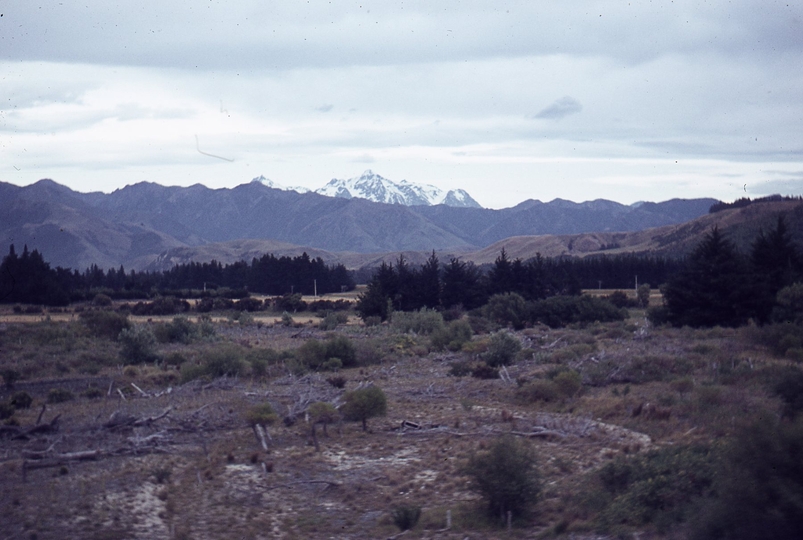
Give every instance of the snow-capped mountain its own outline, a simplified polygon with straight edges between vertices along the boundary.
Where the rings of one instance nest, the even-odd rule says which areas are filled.
[[[442,204],[450,206],[482,208],[466,191],[459,189],[446,192],[432,185],[415,184],[404,180],[394,182],[377,174],[370,170],[366,170],[361,176],[349,179],[332,179],[323,187],[314,192],[326,196],[346,198],[361,198],[381,203],[411,206],[426,206]]]
[[[252,179],[252,182],[260,183],[270,188],[277,189],[285,191],[294,191],[300,193],[305,193],[310,191],[309,189],[302,187],[298,186],[292,187],[287,187],[277,183],[270,179],[265,177],[264,175],[261,175]]]

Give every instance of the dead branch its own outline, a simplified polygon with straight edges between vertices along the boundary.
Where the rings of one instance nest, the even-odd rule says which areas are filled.
[[[38,416],[36,421],[36,425],[38,425],[39,424],[44,413],[46,409],[46,404],[43,403],[42,408]]]
[[[138,419],[132,415],[127,414],[116,411],[112,414],[108,422],[103,424],[103,428],[112,429],[127,427],[135,427],[149,425],[167,416],[172,411],[173,407],[170,406],[157,416]]]
[[[271,490],[281,488],[288,488],[292,487],[296,485],[307,484],[325,484],[329,487],[340,487],[340,484],[335,482],[324,480],[309,480],[305,481],[300,481],[283,484],[276,484],[267,488],[267,490]]]
[[[143,395],[143,397],[150,397],[150,395],[144,391],[134,383],[132,382],[129,384]]]

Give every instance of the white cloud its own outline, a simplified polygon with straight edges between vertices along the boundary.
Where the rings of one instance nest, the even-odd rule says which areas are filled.
[[[140,180],[186,185],[200,181],[216,187],[233,186],[263,174],[283,184],[317,188],[330,178],[355,176],[365,162],[385,177],[466,189],[484,205],[513,205],[523,198],[654,200],[693,193],[727,199],[743,195],[743,187],[780,180],[767,171],[803,169],[803,71],[803,5],[774,2],[732,5],[724,2],[479,2],[363,2],[342,6],[319,1],[161,2],[115,3],[90,0],[81,4],[12,0],[4,5],[0,36],[0,180],[26,184],[47,176],[78,189],[109,189]],[[196,134],[203,152],[235,160],[227,163],[197,153]]]

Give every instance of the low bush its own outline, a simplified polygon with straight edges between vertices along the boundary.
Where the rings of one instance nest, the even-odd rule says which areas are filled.
[[[441,351],[445,348],[451,351],[458,351],[462,349],[463,345],[472,340],[473,332],[469,323],[465,320],[454,320],[440,330],[436,330],[431,334],[430,341],[431,347],[435,350]]]
[[[245,371],[246,365],[243,359],[244,354],[241,348],[230,344],[224,344],[204,352],[201,356],[201,363],[204,368],[205,374],[212,378],[237,376],[241,374]]]
[[[128,364],[137,364],[159,360],[156,351],[156,337],[150,328],[145,325],[137,325],[120,331],[119,338],[121,345],[120,354],[124,362]]]
[[[713,483],[715,470],[715,455],[709,448],[702,446],[673,446],[631,457],[620,457],[601,468],[597,474],[599,492],[595,494],[599,512],[596,521],[601,532],[623,532],[629,528],[639,528],[651,524],[665,531],[687,520],[696,507],[700,498],[708,493]]]
[[[126,315],[112,311],[98,310],[92,310],[79,313],[79,319],[84,326],[88,329],[91,335],[112,340],[116,340],[124,329],[130,328],[131,325]]]
[[[412,530],[419,521],[421,514],[421,507],[406,505],[394,509],[391,516],[395,525],[402,531]]]
[[[0,420],[4,420],[12,417],[16,413],[16,408],[12,404],[3,402],[4,403],[0,403]]]
[[[523,329],[528,318],[526,302],[522,296],[516,293],[504,293],[491,296],[483,309],[484,315],[491,321],[502,326],[511,326],[515,329]]]
[[[9,403],[17,409],[29,409],[33,402],[33,399],[27,392],[21,391],[13,394]]]
[[[529,309],[529,320],[534,323],[542,323],[554,328],[562,327],[575,323],[585,324],[589,323],[619,321],[626,319],[628,315],[627,310],[618,308],[607,300],[589,295],[579,296],[555,296],[531,303]]]
[[[153,330],[155,336],[160,343],[178,343],[189,344],[200,336],[199,328],[185,317],[175,317],[170,323],[156,324]]]
[[[396,331],[402,333],[413,333],[421,335],[429,335],[433,333],[444,329],[444,323],[442,315],[437,311],[423,308],[419,311],[408,312],[400,311],[393,311],[391,318],[391,327]]]
[[[491,366],[486,363],[476,363],[471,365],[471,373],[472,377],[482,379],[499,379],[499,370]]]
[[[387,400],[383,391],[377,386],[372,385],[348,392],[343,396],[345,402],[341,410],[345,420],[352,421],[362,421],[363,431],[367,431],[367,420],[373,417],[386,415],[387,409]]]
[[[296,350],[296,355],[299,360],[306,369],[317,370],[330,370],[334,367],[334,363],[326,363],[333,359],[338,359],[340,363],[340,367],[352,367],[357,365],[357,350],[352,342],[346,336],[340,335],[333,335],[323,341],[314,339],[309,340]]]
[[[541,484],[533,449],[526,441],[517,439],[507,434],[493,443],[488,451],[472,454],[463,470],[470,479],[470,487],[481,495],[488,505],[489,514],[504,523],[508,510],[515,518],[525,514],[537,500],[541,492]]]
[[[487,350],[482,356],[483,360],[491,367],[497,367],[511,364],[516,357],[516,355],[521,349],[521,342],[509,333],[505,331],[501,331],[492,335],[489,341]]]
[[[699,505],[700,511],[693,523],[691,538],[695,540],[741,539],[803,539],[803,445],[803,423],[783,421],[767,416],[742,426],[731,440],[724,446],[714,479],[712,492],[705,504]],[[701,475],[700,466],[687,468],[687,474]]]
[[[66,389],[60,388],[54,388],[49,391],[47,399],[48,403],[54,404],[66,402],[74,399],[74,396],[72,392]]]
[[[278,416],[275,412],[272,406],[268,403],[265,403],[251,407],[246,413],[246,419],[250,426],[260,425],[265,426],[274,424],[278,420]]]

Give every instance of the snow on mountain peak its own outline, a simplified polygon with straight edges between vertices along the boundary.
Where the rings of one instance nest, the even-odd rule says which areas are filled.
[[[275,189],[286,191],[295,191],[299,193],[305,193],[310,191],[309,189],[302,187],[298,186],[294,187],[287,187],[283,185],[277,183],[270,179],[265,177],[264,175],[261,175],[252,179],[252,182],[261,184],[265,186],[270,188]]]
[[[332,179],[323,187],[315,192],[326,196],[346,198],[361,198],[381,203],[406,205],[408,206],[445,204],[450,206],[471,207],[481,206],[463,190],[453,190],[446,192],[432,185],[415,184],[404,180],[394,182],[375,173],[369,168],[358,177],[347,179]]]

